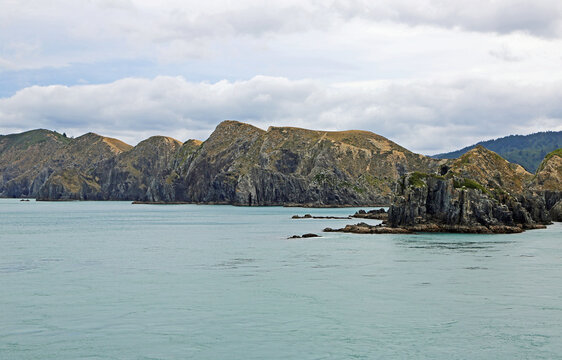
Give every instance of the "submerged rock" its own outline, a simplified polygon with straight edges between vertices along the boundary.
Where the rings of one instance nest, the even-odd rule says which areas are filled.
[[[378,225],[374,226],[363,223],[359,223],[354,225],[347,225],[343,228],[338,229],[326,228],[322,231],[327,232],[340,232],[362,234],[409,234],[413,231],[403,228],[395,228]]]
[[[334,216],[313,216],[309,214],[305,214],[304,216],[294,215],[293,214],[292,219],[351,219],[351,217],[349,216],[342,217]]]
[[[312,233],[307,233],[300,236],[298,235],[294,235],[287,238],[289,239],[308,238],[319,237],[320,237],[319,235]]]

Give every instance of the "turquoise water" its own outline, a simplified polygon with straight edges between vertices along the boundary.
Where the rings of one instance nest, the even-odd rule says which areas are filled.
[[[74,202],[52,203],[1,199],[0,204],[0,359],[405,359],[562,359],[562,224],[514,235],[461,235],[439,234],[403,235],[365,235],[328,233],[319,238],[286,240],[287,236],[309,232],[320,233],[325,226],[339,227],[357,220],[291,220],[292,214],[348,215],[357,209],[315,209],[180,205],[176,206],[131,205],[127,202]]]

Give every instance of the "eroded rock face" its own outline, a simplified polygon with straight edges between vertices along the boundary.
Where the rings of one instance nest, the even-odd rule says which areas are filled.
[[[265,131],[246,124],[233,121],[225,121],[219,125],[215,131],[196,153],[186,159],[178,173],[176,188],[184,190],[176,195],[186,201],[240,204],[269,205],[303,204],[314,205],[372,205],[389,203],[394,182],[406,171],[435,169],[443,162],[410,152],[385,138],[372,133],[361,131],[327,132],[285,127],[272,127]]]
[[[141,142],[130,151],[120,154],[111,161],[104,163],[94,171],[94,175],[98,179],[104,199],[150,201],[155,202],[166,201],[175,201],[173,182],[177,176],[172,169],[172,165],[177,153],[182,148],[182,143],[172,138],[160,136],[155,136]]]
[[[104,200],[98,180],[93,172],[107,162],[112,160],[121,153],[129,151],[132,147],[119,140],[105,137],[92,133],[88,133],[75,139],[68,139],[67,144],[54,153],[44,165],[40,173],[34,180],[33,188],[35,197],[40,200]]]
[[[513,232],[511,227],[528,228],[534,228],[541,224],[547,224],[551,221],[543,197],[530,193],[513,196],[506,195],[498,198],[494,197],[490,191],[479,184],[467,183],[473,187],[458,186],[464,182],[458,178],[448,178],[432,175],[409,174],[397,187],[396,196],[392,205],[389,210],[388,225],[392,227],[401,227],[414,229],[423,225],[435,225],[453,231],[455,225],[463,232],[472,227],[476,230],[480,227],[488,228],[492,232]]]
[[[19,197],[35,197],[46,200],[72,199],[89,200],[128,200],[148,202],[186,202],[249,205],[362,206],[388,205],[392,200],[395,184],[404,174],[414,171],[452,176],[477,182],[498,199],[502,196],[513,200],[500,202],[510,209],[509,213],[518,221],[544,221],[542,205],[529,202],[525,192],[530,191],[542,196],[547,210],[552,208],[560,201],[558,158],[551,157],[534,179],[532,186],[526,186],[532,177],[518,165],[510,164],[485,148],[476,148],[456,160],[435,160],[409,151],[381,136],[365,131],[325,132],[286,127],[271,127],[267,131],[236,121],[222,122],[205,142],[190,140],[182,144],[177,140],[160,136],[150,138],[133,147],[116,140],[89,133],[73,140],[46,129],[0,137],[0,196]],[[451,217],[448,221],[465,221],[463,213],[456,214],[454,209],[441,209],[437,205],[465,201],[473,202],[475,195],[468,191],[462,194],[447,190],[447,184],[436,184],[431,193],[438,198],[435,203],[428,203],[424,211],[435,214],[443,210]],[[467,210],[475,214],[484,213],[478,221],[486,223],[489,218],[501,218],[503,209],[491,205]],[[412,210],[412,214],[403,214],[404,218],[417,217],[422,209]],[[410,197],[424,196],[411,191]],[[491,217],[488,208],[496,212]],[[373,214],[380,218],[384,214]]]
[[[32,130],[24,133],[4,136],[0,138],[0,196],[9,197],[49,197],[54,195],[56,199],[70,198],[75,199],[82,199],[81,193],[75,194],[65,190],[66,185],[76,190],[76,181],[83,181],[84,185],[88,185],[89,180],[85,180],[85,170],[96,166],[101,162],[131,148],[130,146],[118,140],[104,137],[91,133],[86,134],[75,139],[71,139],[52,131],[44,130]],[[80,191],[84,193],[96,193],[95,185],[91,190]],[[48,188],[42,190],[46,183]],[[70,181],[67,185],[65,180]]]
[[[540,164],[534,177],[529,185],[529,188],[536,190],[556,192],[562,191],[562,149],[558,149],[546,155],[544,160]]]
[[[550,214],[553,221],[562,221],[562,200],[559,200],[549,211]]]
[[[553,221],[562,221],[562,149],[558,149],[546,155],[544,160],[541,163],[535,175],[532,180],[528,185],[528,189],[544,197],[546,207],[550,214]]]
[[[53,160],[53,155],[58,153],[67,146],[71,140],[55,132],[47,130],[40,129],[26,132],[19,134],[14,134],[0,137],[0,196],[5,197],[35,197],[39,189],[47,179],[53,171],[62,168],[62,164]]]

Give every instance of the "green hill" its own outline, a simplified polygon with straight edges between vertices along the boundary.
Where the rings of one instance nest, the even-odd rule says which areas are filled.
[[[447,159],[458,158],[468,151],[479,145],[485,146],[484,147],[497,153],[508,161],[519,164],[524,167],[527,171],[534,173],[546,155],[562,146],[562,131],[550,131],[546,132],[541,132],[528,135],[512,135],[492,140],[484,141],[478,143],[453,152],[438,154],[431,156],[435,158]]]

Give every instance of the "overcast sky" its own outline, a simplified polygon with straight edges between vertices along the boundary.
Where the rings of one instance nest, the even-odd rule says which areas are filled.
[[[134,144],[151,135],[168,135],[183,141],[193,137],[204,140],[221,120],[230,119],[247,122],[265,129],[269,126],[293,126],[326,130],[364,129],[378,133],[414,151],[427,154],[453,150],[485,139],[550,130],[562,130],[562,0],[486,0],[456,1],[430,0],[300,0],[296,1],[212,0],[201,1],[169,0],[151,1],[137,0],[0,0],[0,135],[43,127],[76,136],[92,131]]]

